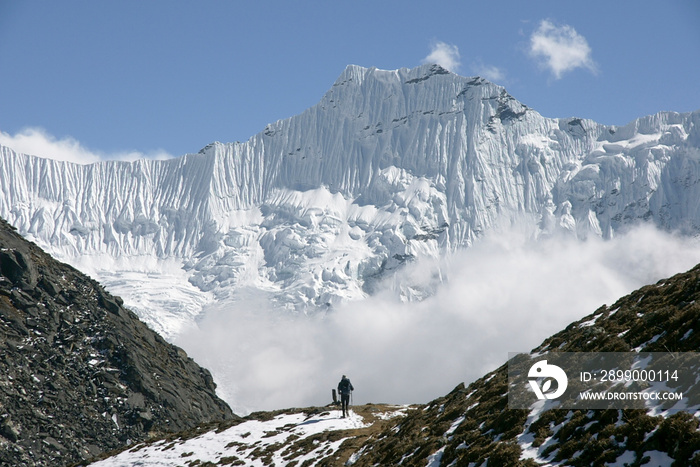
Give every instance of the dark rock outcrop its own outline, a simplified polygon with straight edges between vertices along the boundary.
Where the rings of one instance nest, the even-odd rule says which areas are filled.
[[[228,405],[216,396],[214,382],[209,372],[199,366],[181,349],[169,344],[140,321],[135,314],[124,308],[121,299],[110,295],[96,282],[71,267],[54,260],[35,245],[23,239],[4,221],[0,219],[0,465],[63,465],[88,459],[105,452],[163,433],[184,430],[203,422],[235,418]]]

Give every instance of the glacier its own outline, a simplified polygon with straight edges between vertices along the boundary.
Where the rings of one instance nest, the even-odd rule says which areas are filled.
[[[608,239],[638,223],[651,223],[665,230],[696,236],[700,228],[700,111],[689,113],[662,112],[616,127],[578,118],[546,118],[515,99],[502,87],[478,77],[462,77],[433,64],[410,69],[386,70],[348,65],[320,102],[299,115],[273,123],[244,143],[211,143],[199,152],[168,160],[107,161],[84,165],[50,160],[51,154],[25,155],[0,146],[0,215],[51,254],[94,276],[125,301],[147,324],[169,339],[193,325],[206,304],[241,300],[260,293],[277,308],[303,314],[332,309],[342,303],[363,299],[408,263],[467,247],[501,224],[531,218],[533,237],[563,233],[583,239],[593,236]],[[438,270],[429,282],[403,279],[394,286],[401,300],[419,300],[431,294],[443,279]]]

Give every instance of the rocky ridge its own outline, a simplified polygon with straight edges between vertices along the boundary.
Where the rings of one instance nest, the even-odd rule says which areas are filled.
[[[58,262],[22,237],[5,220],[0,220],[0,465],[63,465],[91,458],[103,452],[143,440],[155,435],[189,428],[202,422],[234,418],[230,408],[216,396],[214,382],[208,371],[200,367],[182,350],[166,342],[123,306],[121,299],[106,292],[101,285],[69,266]]]
[[[449,394],[415,411],[379,436],[362,446],[355,465],[423,465],[429,459],[437,459],[440,465],[501,465],[515,466],[560,465],[580,466],[603,465],[666,465],[683,466],[700,464],[700,407],[656,416],[644,410],[553,410],[538,411],[508,409],[508,371],[506,364],[466,387],[462,383]],[[604,306],[544,341],[534,352],[556,351],[567,352],[698,352],[700,345],[700,264],[691,270],[642,288],[620,299],[610,306]]]
[[[119,467],[127,465],[211,465],[265,466],[280,465],[295,467],[315,465],[344,465],[349,462],[354,451],[365,440],[375,435],[391,424],[393,419],[403,417],[410,407],[379,404],[366,404],[353,408],[348,417],[341,419],[339,406],[312,407],[253,413],[240,420],[205,425],[161,439],[153,439],[94,462],[94,467]]]

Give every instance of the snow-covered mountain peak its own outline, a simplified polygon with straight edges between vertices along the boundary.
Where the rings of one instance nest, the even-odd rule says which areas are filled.
[[[317,104],[298,115],[272,123],[244,143],[211,143],[197,153],[166,161],[108,162],[83,166],[17,154],[7,147],[0,147],[0,215],[56,256],[86,269],[122,296],[152,326],[168,336],[175,333],[213,299],[238,300],[254,289],[278,306],[304,313],[367,296],[380,281],[421,257],[436,258],[453,249],[469,245],[499,222],[528,216],[546,234],[562,229],[584,238],[589,235],[608,237],[627,224],[648,220],[668,229],[696,232],[700,227],[698,151],[700,114],[661,113],[618,127],[607,127],[586,119],[546,119],[511,96],[504,88],[479,77],[462,77],[430,63],[413,69],[385,70],[349,65]],[[429,295],[434,284],[399,283],[396,288],[405,300]],[[152,292],[158,277],[172,289],[166,294]]]
[[[452,73],[436,64],[427,64],[412,69],[384,70],[373,68],[365,68],[354,65],[348,66],[324,97],[319,105],[326,109],[339,109],[349,115],[362,116],[369,111],[374,118],[379,117],[378,113],[384,113],[383,117],[388,117],[401,119],[415,112],[453,112],[466,106],[474,97],[489,99],[505,98],[507,94],[503,88],[478,77],[466,78]],[[473,88],[483,87],[480,92],[474,92]]]
[[[409,81],[415,83],[425,80],[434,75],[448,75],[453,73],[436,64],[426,64],[413,68],[404,68],[393,70],[386,70],[373,67],[365,67],[351,64],[342,72],[333,85],[334,87],[344,85],[350,83],[361,85],[367,77],[382,80],[389,80],[396,77],[402,78],[405,81]]]

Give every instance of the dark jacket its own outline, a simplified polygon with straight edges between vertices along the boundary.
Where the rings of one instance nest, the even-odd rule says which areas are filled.
[[[339,394],[344,395],[351,394],[349,393],[355,389],[352,385],[352,384],[348,378],[342,378],[338,385],[338,390]]]

